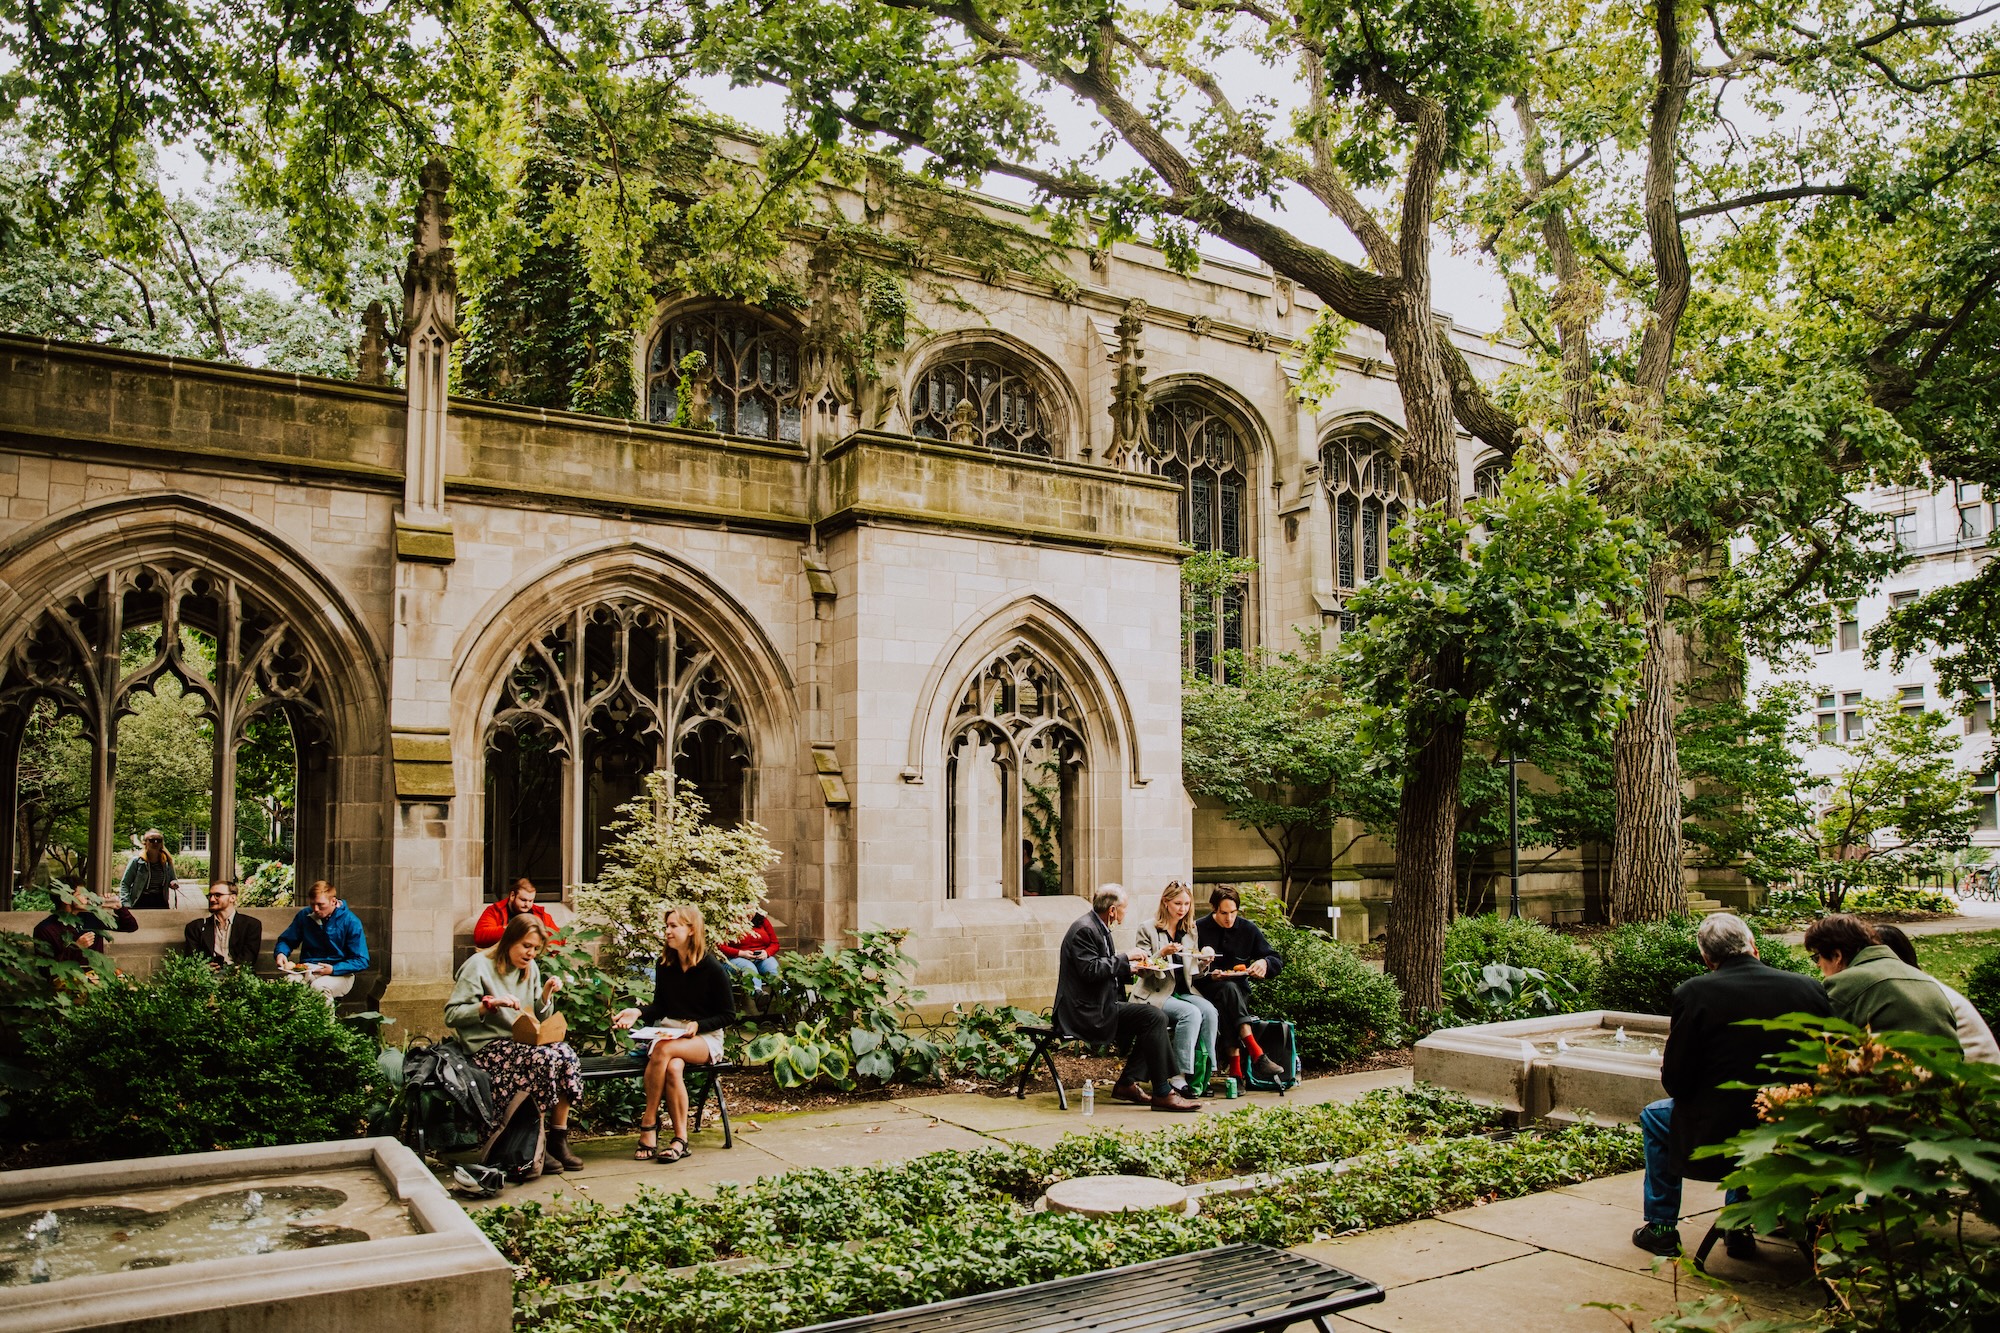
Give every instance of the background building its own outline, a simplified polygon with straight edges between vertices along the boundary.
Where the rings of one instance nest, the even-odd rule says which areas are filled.
[[[1212,260],[1181,276],[1145,246],[1058,252],[1044,275],[952,271],[953,300],[918,292],[907,347],[855,375],[814,303],[787,314],[697,299],[664,301],[634,347],[645,423],[523,408],[446,395],[457,306],[441,173],[428,173],[406,292],[407,386],[325,380],[20,338],[0,342],[0,845],[15,848],[12,883],[27,884],[21,755],[60,724],[89,776],[78,858],[94,885],[116,882],[136,831],[120,824],[120,731],[139,696],[166,691],[198,712],[212,798],[203,838],[215,875],[233,874],[249,837],[283,833],[301,886],[329,878],[366,922],[378,962],[361,993],[414,1024],[432,1024],[478,911],[520,873],[553,891],[596,874],[610,812],[663,764],[694,783],[719,817],[756,819],[784,856],[770,878],[773,909],[796,946],[875,926],[906,927],[930,999],[1047,1002],[1056,940],[1093,886],[1116,879],[1142,897],[1170,878],[1261,879],[1271,868],[1260,842],[1191,805],[1180,783],[1179,679],[1227,646],[1290,643],[1293,626],[1338,629],[1346,594],[1379,575],[1409,492],[1397,462],[1399,397],[1375,335],[1350,337],[1331,402],[1301,402],[1294,346],[1314,320],[1314,304],[1263,270]],[[1254,557],[1258,578],[1184,637],[1177,565],[1186,544]],[[246,815],[239,772],[259,745],[293,766],[290,810]],[[194,907],[157,915],[120,953],[133,966],[174,939]],[[1386,854],[1363,843],[1343,896],[1386,898]],[[1495,348],[1457,328],[1451,334],[1483,374],[1500,369]],[[1467,493],[1489,482],[1469,444],[1461,464]],[[363,379],[379,378],[380,342],[362,347]],[[860,194],[844,201],[857,220],[876,216]],[[265,908],[269,936],[290,913]],[[694,429],[671,425],[685,398]]]

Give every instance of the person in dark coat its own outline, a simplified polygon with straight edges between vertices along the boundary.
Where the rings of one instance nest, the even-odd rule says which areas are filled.
[[[1761,963],[1748,925],[1732,914],[1716,913],[1703,918],[1696,939],[1708,972],[1679,985],[1672,998],[1670,1028],[1662,1060],[1661,1081],[1669,1096],[1645,1107],[1640,1117],[1645,1152],[1644,1224],[1633,1234],[1633,1244],[1651,1253],[1670,1256],[1680,1251],[1678,1227],[1683,1179],[1719,1181],[1736,1167],[1733,1160],[1720,1157],[1690,1159],[1695,1148],[1722,1143],[1756,1124],[1755,1088],[1770,1081],[1763,1064],[1791,1043],[1788,1036],[1746,1022],[1795,1014],[1831,1017],[1832,1008],[1824,988],[1814,980]],[[1729,1256],[1744,1259],[1756,1257],[1754,1237],[1740,1231],[1724,1237]],[[1742,1191],[1730,1190],[1724,1201],[1741,1202]],[[1749,1083],[1749,1088],[1728,1088],[1731,1083]]]
[[[55,892],[55,910],[33,928],[32,935],[55,961],[82,965],[88,962],[85,951],[108,954],[107,927],[119,933],[137,932],[139,924],[131,910],[123,904],[118,890],[109,890],[98,900],[81,884],[58,888]],[[113,924],[104,921],[106,911],[111,914]]]
[[[1110,1093],[1114,1099],[1169,1112],[1198,1112],[1200,1105],[1173,1090],[1176,1061],[1169,1042],[1166,1014],[1156,1006],[1124,1000],[1124,987],[1133,978],[1132,964],[1145,958],[1143,950],[1117,951],[1109,929],[1123,920],[1128,897],[1120,885],[1106,884],[1093,896],[1091,909],[1068,928],[1061,945],[1054,1023],[1060,1031],[1091,1043],[1131,1041],[1125,1068]],[[1138,1087],[1137,1074],[1143,1065],[1154,1093],[1149,1097]]]
[[[1265,1054],[1250,1028],[1249,982],[1279,974],[1284,959],[1272,948],[1256,924],[1241,916],[1238,890],[1224,884],[1211,892],[1211,914],[1197,924],[1197,940],[1208,968],[1196,981],[1197,990],[1216,1007],[1218,1014],[1217,1036],[1218,1062],[1240,1079],[1243,1053],[1248,1051],[1256,1075],[1270,1082],[1288,1073]]]
[[[254,969],[261,947],[261,920],[237,910],[237,893],[234,883],[218,881],[211,884],[207,897],[209,915],[189,922],[184,929],[184,952],[190,956],[205,959],[218,969],[231,964]]]

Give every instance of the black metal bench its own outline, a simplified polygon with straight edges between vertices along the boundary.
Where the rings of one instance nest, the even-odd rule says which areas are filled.
[[[1033,1038],[1033,1047],[1021,1067],[1017,1081],[1017,1099],[1025,1099],[1027,1087],[1038,1059],[1043,1062],[1054,1084],[1058,1097],[1060,1110],[1069,1110],[1064,1086],[1053,1060],[1053,1049],[1062,1044],[1083,1039],[1059,1030],[1052,1021],[1048,1024],[1017,1024],[1016,1033]],[[1173,1033],[1178,1019],[1170,1013],[1168,1019],[1169,1037]]]
[[[739,1071],[741,1067],[727,1060],[716,1063],[683,1066],[683,1081],[690,1097],[690,1133],[699,1133],[706,1106],[712,1095],[723,1130],[725,1150],[733,1147],[733,1136],[720,1076]],[[580,1075],[584,1082],[617,1078],[642,1076],[647,1062],[627,1055],[588,1056],[580,1059]]]
[[[793,1333],[867,1330],[873,1333],[1032,1333],[1036,1330],[1097,1331],[1101,1333],[1260,1333],[1307,1321],[1327,1333],[1326,1315],[1383,1300],[1385,1291],[1376,1283],[1302,1255],[1256,1244],[1236,1244],[1078,1276],[900,1310],[813,1325]]]

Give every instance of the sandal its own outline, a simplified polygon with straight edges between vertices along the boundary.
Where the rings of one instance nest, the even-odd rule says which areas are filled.
[[[660,1164],[669,1164],[680,1161],[690,1155],[690,1150],[686,1140],[677,1135],[671,1138],[666,1145],[659,1150],[656,1159]]]
[[[650,1125],[642,1123],[639,1127],[640,1140],[634,1155],[634,1160],[643,1162],[655,1160],[658,1155],[657,1132],[659,1127],[657,1121]],[[654,1143],[648,1143],[644,1140],[648,1134],[654,1137]]]

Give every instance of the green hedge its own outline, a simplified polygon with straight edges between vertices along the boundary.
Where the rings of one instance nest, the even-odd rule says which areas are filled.
[[[1284,961],[1279,976],[1251,983],[1250,1002],[1258,1017],[1293,1021],[1301,1060],[1308,1066],[1327,1067],[1347,1063],[1402,1042],[1401,993],[1395,982],[1370,966],[1353,951],[1322,932],[1292,925],[1272,897],[1247,890],[1240,906],[1255,921]]]
[[[2000,949],[1996,949],[1974,965],[1966,975],[1964,995],[1992,1026],[2000,1027]]]
[[[1500,962],[1524,969],[1537,969],[1571,983],[1586,1001],[1595,993],[1599,958],[1588,948],[1534,921],[1491,914],[1458,918],[1447,929],[1443,957],[1445,969],[1461,963],[1485,964]]]
[[[108,978],[85,991],[66,1016],[25,1032],[23,1044],[45,1082],[25,1100],[39,1139],[82,1139],[88,1156],[140,1156],[318,1141],[354,1135],[361,1126],[377,1070],[375,1042],[338,1024],[331,1006],[308,986],[262,981],[241,968],[218,974],[205,962],[172,953],[146,979]]]
[[[1697,918],[1679,917],[1661,921],[1633,923],[1618,927],[1595,941],[1600,965],[1593,999],[1596,1007],[1630,1012],[1669,1014],[1672,994],[1681,983],[1706,971],[1696,942]],[[1771,966],[1806,975],[1818,975],[1802,951],[1773,937],[1761,935],[1753,928],[1760,958]]]

